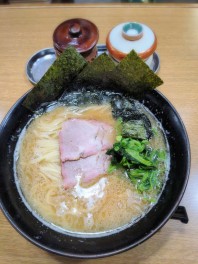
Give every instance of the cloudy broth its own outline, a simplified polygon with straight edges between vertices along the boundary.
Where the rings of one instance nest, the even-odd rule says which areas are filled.
[[[82,185],[79,178],[75,187],[67,190],[63,189],[58,137],[63,122],[71,118],[75,118],[102,121],[114,127],[116,126],[116,119],[113,115],[113,111],[109,96],[99,104],[95,100],[84,105],[77,100],[69,105],[66,98],[63,102],[55,103],[43,113],[35,117],[29,125],[24,130],[20,137],[15,153],[16,167],[16,174],[22,194],[32,210],[42,219],[64,229],[72,232],[95,233],[116,229],[129,223],[132,223],[145,214],[152,207],[154,203],[144,199],[143,195],[137,191],[135,187],[122,170],[117,170],[110,174],[106,173],[90,183]],[[155,134],[150,141],[151,146],[163,149],[168,153],[168,148],[165,136],[160,124],[150,112],[139,103],[137,104],[147,116],[151,122],[152,126],[155,130]],[[165,183],[169,167],[168,158],[167,159],[165,171],[160,180]],[[160,194],[153,192],[152,197],[157,201]],[[116,137],[116,129],[113,136]],[[116,98],[114,94],[112,98]]]

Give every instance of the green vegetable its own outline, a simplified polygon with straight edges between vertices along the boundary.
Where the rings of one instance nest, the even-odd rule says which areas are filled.
[[[57,58],[53,64],[41,79],[27,96],[23,103],[24,106],[34,112],[38,106],[42,103],[52,101],[58,98],[64,90],[66,90],[69,85],[82,69],[86,66],[87,62],[85,60],[73,47],[69,47]]]
[[[128,175],[134,185],[136,186],[137,190],[141,192],[141,193],[152,190],[159,189],[161,185],[159,179],[160,171],[156,169],[156,170],[135,169],[134,169],[128,171]]]
[[[117,136],[122,135],[122,131],[123,123],[122,118],[119,117],[116,122],[116,127],[115,125],[116,134],[119,135]]]
[[[164,150],[154,150],[147,145],[149,144],[148,140],[137,140],[130,138],[125,138],[120,135],[116,137],[116,142],[113,146],[113,148],[107,151],[107,154],[112,156],[111,164],[109,168],[109,173],[119,168],[124,169],[126,173],[139,192],[143,193],[146,192],[150,192],[154,190],[160,190],[161,186],[160,176],[162,172],[161,166],[164,162],[166,158],[166,154]]]
[[[152,130],[152,134],[154,134],[156,136],[158,133],[157,127],[153,127]]]
[[[153,167],[154,163],[150,160],[148,155],[146,155],[146,151],[144,154],[145,148],[146,150],[146,145],[148,142],[147,140],[141,141],[136,140],[129,138],[124,138],[121,136],[117,136],[116,141],[117,142],[113,145],[113,149],[107,151],[107,154],[123,157],[122,158],[119,162],[123,165],[125,163],[127,167],[132,166],[137,164],[140,165],[148,167]]]

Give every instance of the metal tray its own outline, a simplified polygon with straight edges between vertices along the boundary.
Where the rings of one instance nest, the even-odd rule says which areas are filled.
[[[43,76],[56,59],[54,48],[47,48],[40,50],[33,55],[28,61],[26,67],[26,74],[29,80],[32,84],[36,84]]]
[[[40,50],[31,56],[31,57],[28,61],[26,67],[26,74],[29,80],[32,84],[36,84],[42,77],[46,72],[55,60],[56,56],[54,48],[46,48],[41,50]],[[158,71],[160,66],[160,62],[159,55],[155,52],[154,51],[153,57],[153,61],[151,67],[151,68],[156,74]],[[97,44],[98,52],[98,56],[105,52],[108,53],[106,46],[107,45],[100,44],[98,46]]]

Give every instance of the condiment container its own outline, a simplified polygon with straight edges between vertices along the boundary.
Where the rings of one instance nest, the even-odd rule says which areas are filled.
[[[77,51],[83,56],[84,56],[87,61],[91,61],[92,60],[96,57],[97,53],[97,49],[96,45],[98,41],[99,37],[99,34],[98,29],[95,24],[88,20],[80,18],[75,18],[73,19],[67,20],[58,25],[54,31],[53,36],[53,43],[55,51],[57,56],[61,54],[68,46],[72,46],[76,48]]]
[[[143,59],[147,64],[150,68],[153,60],[153,53],[155,52],[157,45],[157,39],[155,34],[151,28],[144,24],[139,23],[135,22],[128,22],[119,24],[112,29],[109,33],[106,39],[106,44],[108,51],[112,58],[118,62],[122,60],[131,50],[135,50],[139,57]]]

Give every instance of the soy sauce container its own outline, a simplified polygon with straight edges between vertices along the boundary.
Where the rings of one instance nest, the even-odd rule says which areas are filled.
[[[57,56],[59,56],[68,46],[72,46],[88,61],[92,61],[97,55],[97,45],[96,47],[99,37],[99,33],[98,29],[95,24],[88,20],[80,18],[75,18],[73,19],[67,20],[58,25],[54,31],[53,36],[53,45]]]
[[[111,29],[106,39],[106,44],[108,51],[111,56],[115,61],[120,62],[131,50],[135,50],[139,57],[144,60],[147,65],[152,69],[153,59],[153,55],[157,47],[157,39],[155,34],[151,28],[144,24],[136,22],[127,22],[116,25],[113,29]]]

